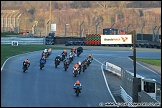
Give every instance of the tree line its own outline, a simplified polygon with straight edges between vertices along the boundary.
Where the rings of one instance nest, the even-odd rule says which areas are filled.
[[[53,3],[53,9],[60,9],[64,8],[65,4],[68,7],[75,9],[82,8],[89,8],[102,7],[107,8],[103,6],[108,4],[112,5],[108,7],[113,7],[118,5],[121,2],[117,1],[52,1]],[[126,5],[126,8],[161,8],[161,1],[129,1],[129,4]],[[1,1],[1,10],[15,9],[19,9],[24,6],[30,4],[28,3],[32,1]],[[50,6],[46,4],[50,1],[33,1],[31,2],[37,4],[37,8],[46,8],[46,6]]]

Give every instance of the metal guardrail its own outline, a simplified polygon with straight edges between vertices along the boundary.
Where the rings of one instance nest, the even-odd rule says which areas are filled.
[[[124,101],[125,102],[130,103],[134,102],[133,101],[132,97],[128,95],[124,89],[120,86],[120,92],[121,90],[120,94],[122,98]],[[133,105],[132,104],[132,106],[133,106]]]
[[[1,38],[1,44],[12,44],[12,41],[17,41],[19,45],[20,44],[44,44],[45,39],[43,38],[24,38],[10,37],[4,37],[6,38],[2,37]]]

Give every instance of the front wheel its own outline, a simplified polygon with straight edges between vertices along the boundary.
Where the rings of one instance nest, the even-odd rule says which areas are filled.
[[[74,76],[75,78],[77,74],[74,74]]]
[[[23,71],[24,73],[27,69],[25,66],[23,69]]]
[[[72,59],[71,57],[69,62],[72,63]]]

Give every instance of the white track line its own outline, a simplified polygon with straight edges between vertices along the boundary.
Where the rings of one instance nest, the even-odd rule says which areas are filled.
[[[95,60],[99,63],[101,64],[101,68],[102,72],[106,85],[107,88],[114,102],[117,103],[112,93],[113,92],[111,92],[106,79],[103,69],[103,65],[106,65],[102,63],[101,62],[94,58],[93,59]]]
[[[15,57],[13,56],[9,57],[8,59],[6,59],[1,68],[1,73],[5,64],[10,58]]]
[[[101,68],[102,72],[106,85],[109,92],[114,102],[117,103],[111,91],[110,90],[109,86],[108,86],[107,82],[103,69],[103,65],[102,63]]]
[[[102,63],[101,62],[94,58],[92,58],[102,65],[106,65]]]
[[[3,69],[5,64],[6,64],[7,61],[13,57],[19,56],[24,54],[17,54],[19,55],[12,56],[6,59],[1,68],[1,73]],[[34,51],[32,52],[27,52],[29,53],[33,53],[38,51]],[[23,53],[26,54],[28,53]],[[40,49],[40,51],[41,51],[41,50]]]

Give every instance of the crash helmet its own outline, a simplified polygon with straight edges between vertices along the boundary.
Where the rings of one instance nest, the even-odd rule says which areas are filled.
[[[28,58],[27,60],[26,58],[25,62],[29,62]]]
[[[79,79],[78,81],[77,79],[76,84],[80,84]]]
[[[91,57],[92,55],[93,54],[89,54],[87,55]]]
[[[64,50],[62,51],[65,53],[68,51]]]

